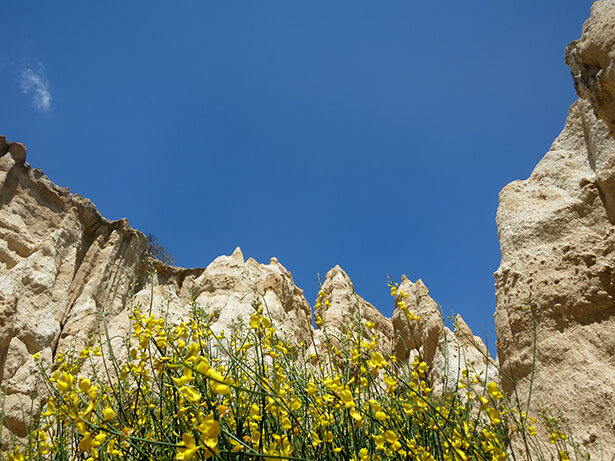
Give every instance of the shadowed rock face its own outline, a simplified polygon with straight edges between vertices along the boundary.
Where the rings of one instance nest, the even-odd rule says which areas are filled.
[[[615,32],[615,2],[611,0],[599,0],[593,4],[591,18],[584,24],[582,37],[568,45],[566,52],[566,62],[570,67],[578,96],[588,100],[591,104],[596,116],[607,124],[611,132],[615,131]]]
[[[571,67],[579,99],[571,108],[563,131],[526,181],[514,181],[501,191],[497,220],[502,253],[501,265],[495,274],[497,303],[496,322],[498,357],[503,372],[514,376],[516,384],[503,379],[504,388],[510,392],[514,389],[526,400],[529,391],[531,371],[535,373],[532,396],[533,409],[544,408],[553,415],[559,415],[576,440],[584,445],[594,456],[611,458],[615,451],[615,337],[615,140],[615,0],[600,0],[593,5],[591,18],[584,25],[582,38],[568,45],[566,61]],[[533,364],[534,338],[536,342],[536,358]]]

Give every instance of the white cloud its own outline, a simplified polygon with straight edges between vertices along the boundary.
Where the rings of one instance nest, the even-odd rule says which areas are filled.
[[[50,110],[52,97],[49,90],[49,86],[44,69],[41,64],[36,71],[31,68],[27,68],[21,72],[18,81],[21,89],[24,94],[31,94],[35,105],[38,110],[45,112]]]

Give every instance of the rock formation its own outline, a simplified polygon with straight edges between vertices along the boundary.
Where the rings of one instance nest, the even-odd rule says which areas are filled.
[[[23,436],[25,429],[22,413],[28,413],[32,403],[31,399],[38,391],[32,354],[41,353],[43,361],[50,362],[60,348],[76,335],[83,335],[82,326],[96,323],[97,310],[103,306],[112,314],[119,312],[126,301],[133,275],[138,272],[142,254],[147,250],[141,234],[129,228],[127,220],[112,222],[102,218],[90,201],[55,185],[39,170],[31,168],[25,161],[25,147],[17,143],[9,143],[1,136],[0,146],[0,381],[6,388],[5,411],[10,430]]]
[[[498,355],[502,372],[516,382],[504,378],[503,383],[508,392],[515,390],[525,402],[532,387],[531,406],[535,409],[543,408],[560,419],[572,436],[595,456],[609,459],[615,451],[615,315],[615,0],[600,0],[593,4],[591,18],[584,24],[582,38],[568,45],[566,61],[571,67],[579,100],[571,106],[565,128],[526,181],[514,181],[501,191],[497,219],[502,255],[501,265],[495,275],[497,300],[496,321]]]
[[[395,308],[392,319],[395,335],[395,353],[400,360],[406,360],[414,350],[420,351],[428,365],[432,362],[444,333],[444,326],[438,304],[430,297],[428,289],[420,279],[414,284],[404,275],[399,286],[399,293],[395,301]],[[399,305],[403,302],[408,312],[419,317],[419,321],[412,321],[408,319],[404,311]]]
[[[269,315],[282,333],[299,340],[307,338],[311,327],[311,309],[301,290],[294,285],[291,275],[274,257],[267,266],[250,259],[246,261],[238,248],[231,256],[220,256],[205,269],[183,269],[156,262],[148,263],[146,237],[130,227],[127,220],[110,221],[102,217],[90,201],[55,185],[39,170],[31,168],[25,161],[26,147],[0,137],[0,385],[6,386],[5,421],[10,431],[20,437],[26,434],[27,417],[38,395],[44,395],[32,354],[40,353],[43,363],[51,363],[59,351],[85,345],[92,334],[100,332],[103,313],[114,332],[127,331],[129,326],[128,312],[134,302],[159,313],[164,309],[171,318],[187,313],[194,301],[213,315],[212,327],[216,332],[230,327],[242,317],[247,322],[255,304],[265,304]]]
[[[446,390],[454,390],[462,378],[471,388],[474,395],[483,394],[485,383],[492,382],[500,383],[499,371],[496,363],[490,356],[487,348],[480,337],[474,335],[461,316],[457,315],[454,324],[454,332],[447,327],[442,330],[434,356],[430,363],[430,377],[435,394],[439,394]],[[467,390],[460,390],[460,394],[465,394]],[[464,376],[464,371],[467,371],[467,376]],[[478,380],[472,380],[475,375]]]
[[[261,305],[280,333],[292,341],[309,343],[314,337],[316,347],[323,345],[323,329],[313,329],[311,308],[289,273],[274,257],[267,265],[245,258],[238,247],[231,256],[219,256],[206,268],[187,269],[171,266],[149,258],[146,237],[130,227],[127,220],[110,221],[102,217],[90,201],[55,185],[40,171],[27,165],[25,146],[0,138],[0,385],[6,386],[5,424],[11,433],[21,438],[27,433],[28,415],[46,395],[32,354],[39,354],[43,365],[53,363],[59,352],[80,349],[103,333],[103,325],[107,326],[111,343],[120,359],[125,351],[123,339],[130,329],[130,310],[138,306],[142,311],[164,316],[174,324],[196,306],[211,315],[213,332],[230,331],[239,322],[248,323],[251,314]],[[345,334],[352,325],[374,323],[373,328],[364,331],[364,337],[369,343],[375,335],[380,351],[388,356],[396,351],[401,361],[409,357],[409,350],[419,350],[430,366],[440,367],[432,372],[432,378],[442,387],[449,369],[457,366],[458,358],[471,355],[469,346],[444,327],[438,307],[421,280],[414,284],[404,277],[400,287],[408,293],[407,307],[422,318],[414,326],[419,343],[413,344],[407,321],[398,308],[390,320],[357,294],[349,276],[337,265],[328,272],[322,287],[322,303],[316,307],[315,315],[324,319],[323,327],[335,335]]]
[[[323,319],[323,324],[319,330],[326,328],[334,335],[344,334],[349,330],[354,330],[358,322],[371,321],[375,326],[369,331],[366,327],[363,331],[363,336],[368,342],[372,339],[370,331],[376,335],[379,350],[389,355],[392,350],[393,327],[390,319],[386,318],[380,311],[357,294],[351,280],[340,266],[336,266],[327,273],[321,290],[328,305],[319,303],[315,310],[315,317]]]
[[[499,382],[499,378],[497,368],[482,340],[474,335],[463,319],[458,315],[454,323],[454,332],[445,326],[438,303],[432,299],[427,288],[421,279],[413,283],[403,274],[395,301],[395,308],[392,318],[394,333],[393,351],[401,361],[413,360],[419,353],[429,367],[431,384],[437,394],[445,390],[453,390],[466,369],[471,376],[475,375],[481,379],[473,387],[475,393],[482,393],[484,384],[490,381]]]
[[[480,338],[474,335],[461,316],[457,316],[454,333],[444,325],[438,304],[430,297],[429,291],[421,279],[413,283],[403,274],[398,290],[398,294],[395,298],[395,309],[391,319],[387,318],[376,308],[357,294],[354,286],[348,275],[338,265],[327,273],[321,290],[328,305],[318,302],[315,312],[315,317],[324,319],[322,325],[315,333],[317,343],[322,341],[322,331],[326,328],[332,337],[343,335],[349,330],[354,330],[359,320],[364,326],[367,320],[375,325],[371,329],[362,330],[365,341],[370,342],[374,335],[377,342],[377,349],[386,356],[393,354],[402,362],[412,360],[419,354],[428,365],[432,387],[438,392],[455,387],[464,369],[468,369],[481,378],[482,384],[475,385],[475,391],[481,393],[484,383],[490,381],[499,381],[497,368],[486,347]],[[404,311],[418,317],[418,320],[410,320]],[[399,304],[404,301],[404,308]]]

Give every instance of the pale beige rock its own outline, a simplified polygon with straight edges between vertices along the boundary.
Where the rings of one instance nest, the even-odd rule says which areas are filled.
[[[36,409],[36,405],[30,397],[23,394],[15,393],[6,396],[3,403],[4,407],[4,422],[7,429],[14,435],[21,437],[27,433],[30,420],[33,413]],[[3,440],[0,443],[4,447],[7,441]]]
[[[590,102],[598,118],[602,119],[609,127],[611,131],[615,131],[615,32],[615,0],[601,0],[594,3],[592,7],[591,17],[584,23],[582,37],[568,45],[566,56],[566,63],[570,66],[578,95]]]
[[[175,323],[189,314],[192,308],[196,306],[212,316],[211,327],[215,333],[230,332],[238,324],[248,325],[251,316],[262,305],[264,314],[268,316],[276,327],[279,334],[293,342],[308,341],[311,329],[311,307],[304,298],[302,290],[295,286],[291,275],[274,257],[268,265],[261,264],[250,257],[246,262],[241,251],[238,247],[231,256],[219,256],[205,269],[184,269],[164,267],[159,263],[162,270],[157,272],[152,286],[145,287],[135,294],[134,303],[139,305],[146,312],[151,308],[156,315],[165,315],[171,323]]]
[[[439,343],[432,361],[430,378],[437,396],[445,391],[453,391],[457,390],[462,397],[470,390],[473,396],[485,394],[485,385],[490,382],[500,383],[499,370],[497,364],[490,356],[487,348],[481,338],[475,335],[459,314],[454,321],[454,334],[448,327],[444,327]],[[469,388],[457,389],[457,385],[463,378]],[[468,373],[464,377],[464,370]]]
[[[457,316],[455,323],[455,334],[444,325],[438,303],[432,299],[427,288],[421,279],[413,283],[403,274],[396,299],[396,307],[392,317],[394,332],[394,348],[396,356],[402,361],[413,361],[415,356],[420,356],[428,365],[431,385],[437,395],[447,390],[455,390],[464,370],[468,370],[471,375],[476,375],[482,380],[473,387],[475,393],[483,394],[484,383],[491,381],[499,382],[497,368],[486,347],[480,338],[474,335],[461,316]],[[420,318],[410,321],[400,306],[402,300],[405,304],[408,312]]]
[[[419,317],[418,321],[410,323],[399,305],[402,300],[401,296],[396,296],[395,307],[392,318],[395,342],[394,348],[397,358],[402,361],[407,359],[413,350],[420,351],[428,365],[432,365],[435,354],[444,332],[444,325],[437,302],[430,297],[429,291],[421,279],[413,283],[403,274],[398,290],[408,295],[403,300],[409,312]]]
[[[106,323],[114,347],[120,357],[126,352],[122,342],[130,327],[129,312],[138,302],[143,310],[166,316],[174,323],[196,305],[213,316],[212,328],[217,332],[230,329],[240,322],[246,324],[259,305],[263,305],[280,334],[297,341],[309,339],[311,329],[311,308],[293,281],[291,275],[275,258],[266,266],[251,259],[245,260],[239,248],[230,256],[220,256],[205,269],[184,269],[149,260],[145,236],[130,227],[127,220],[109,221],[102,217],[90,201],[55,185],[40,170],[32,169],[25,161],[25,146],[0,138],[0,385],[6,386],[7,415],[5,423],[14,435],[25,436],[27,420],[22,419],[20,401],[37,407],[36,397],[45,396],[32,355],[40,352],[42,363],[51,363],[60,351],[78,350],[89,342],[91,336],[100,337]]]
[[[17,395],[30,396],[41,393],[36,384],[35,368],[31,361],[31,354],[40,353],[51,358],[75,337],[77,330],[73,327],[77,322],[80,326],[79,333],[85,335],[97,322],[97,309],[104,305],[111,311],[121,309],[128,295],[128,284],[137,270],[145,250],[145,243],[141,234],[129,228],[126,220],[111,222],[101,217],[91,202],[56,186],[38,170],[31,168],[25,161],[25,147],[16,143],[7,143],[4,137],[0,138],[0,247],[0,383],[6,386],[10,403],[19,400]],[[8,422],[19,436],[24,436],[22,425],[12,423]],[[80,307],[90,306],[86,311]]]
[[[325,295],[325,299],[331,303],[327,309],[325,305],[316,308],[314,315],[323,319],[323,326],[317,332],[317,340],[321,338],[321,331],[326,328],[333,336],[343,335],[348,331],[357,332],[359,328],[363,328],[363,335],[367,342],[371,342],[373,333],[376,338],[378,350],[388,355],[392,352],[393,327],[390,319],[386,318],[379,310],[356,293],[355,288],[350,278],[340,266],[337,265],[326,274],[325,280],[321,288]],[[375,325],[370,331],[365,327],[366,320],[371,322]]]
[[[501,191],[497,220],[502,253],[501,265],[495,275],[497,300],[496,321],[498,356],[503,373],[514,377],[516,384],[503,378],[503,385],[510,393],[514,390],[525,400],[529,391],[532,371],[535,371],[531,404],[534,409],[543,408],[555,416],[559,416],[573,437],[598,459],[608,459],[615,454],[615,347],[615,226],[615,140],[613,128],[614,110],[615,4],[614,0],[600,0],[593,5],[591,18],[584,25],[582,38],[568,46],[567,61],[571,66],[580,99],[571,107],[565,128],[526,181],[514,181]],[[533,355],[534,340],[537,344],[535,361]]]

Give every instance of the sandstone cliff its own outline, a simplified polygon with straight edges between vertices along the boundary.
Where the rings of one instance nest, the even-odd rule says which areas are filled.
[[[39,170],[31,168],[25,161],[25,146],[0,138],[0,384],[7,387],[4,407],[8,429],[19,436],[25,435],[28,414],[37,395],[44,395],[32,355],[39,352],[44,363],[52,363],[58,352],[85,345],[90,336],[100,333],[103,312],[114,333],[128,331],[128,311],[132,304],[140,304],[158,314],[163,309],[176,319],[189,311],[192,301],[205,306],[213,316],[213,330],[229,328],[242,317],[247,322],[256,304],[265,303],[272,319],[283,333],[299,340],[307,337],[311,328],[311,309],[300,289],[295,286],[289,272],[274,259],[267,266],[250,259],[246,261],[238,248],[231,256],[220,256],[205,269],[183,269],[148,260],[145,235],[129,227],[128,220],[110,221],[102,217],[90,201],[55,185]]]
[[[615,452],[615,319],[615,6],[615,0],[600,0],[593,5],[591,17],[584,25],[582,37],[568,46],[566,60],[571,68],[579,98],[571,108],[563,131],[526,181],[514,181],[501,191],[497,219],[502,255],[501,265],[495,275],[497,300],[496,323],[498,356],[502,372],[516,381],[502,380],[507,391],[515,390],[524,402],[532,390],[531,405],[533,409],[543,408],[560,419],[576,440],[596,456],[611,457]]]

